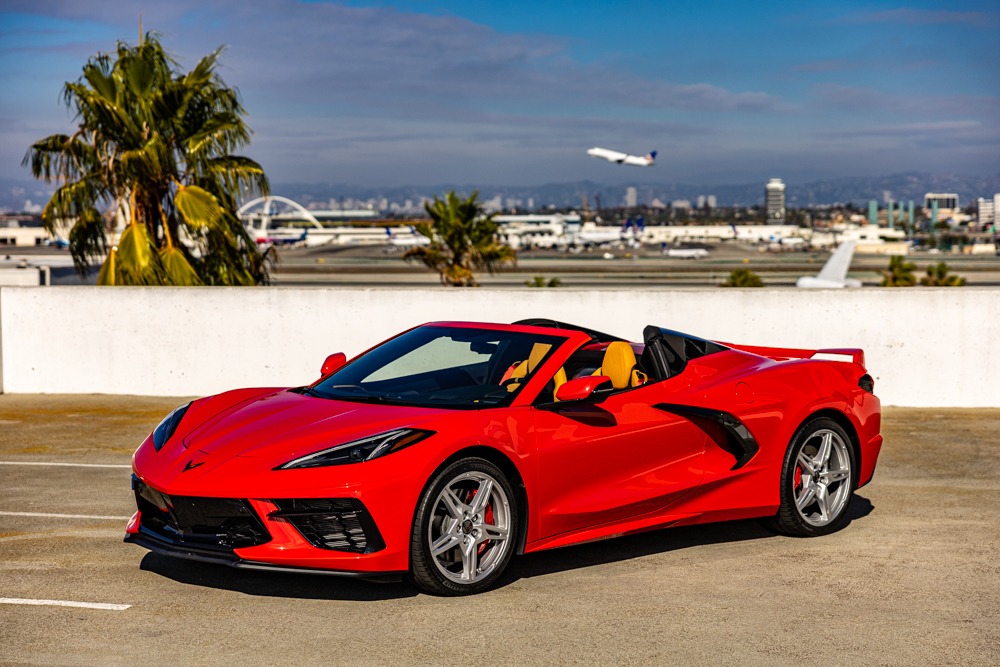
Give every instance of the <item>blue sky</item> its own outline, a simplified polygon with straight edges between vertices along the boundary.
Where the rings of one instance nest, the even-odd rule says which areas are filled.
[[[223,43],[223,76],[242,91],[256,137],[247,153],[261,162],[274,182],[298,181],[383,186],[451,183],[513,185],[577,180],[712,183],[750,182],[777,175],[791,182],[852,175],[881,175],[906,171],[1000,173],[1000,4],[993,1],[913,2],[536,2],[404,1],[391,2],[205,1],[6,0],[0,8],[0,178],[27,179],[20,162],[31,141],[72,128],[72,119],[59,99],[62,83],[76,78],[89,55],[113,49],[116,39],[137,40],[139,13],[186,68]],[[635,152],[659,151],[658,165],[641,173],[587,158],[584,150],[595,145]]]

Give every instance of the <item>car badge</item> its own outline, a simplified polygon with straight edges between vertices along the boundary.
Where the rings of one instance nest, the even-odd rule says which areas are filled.
[[[199,462],[194,464],[193,460],[189,460],[184,467],[182,471],[183,472],[196,468],[200,466],[204,465],[204,461]]]

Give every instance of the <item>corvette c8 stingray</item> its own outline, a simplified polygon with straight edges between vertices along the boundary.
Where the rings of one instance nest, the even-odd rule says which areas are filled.
[[[549,320],[527,320],[512,325],[455,322],[426,324],[406,331],[347,362],[343,354],[329,356],[317,381],[304,387],[242,389],[200,399],[174,409],[140,446],[133,457],[133,484],[138,510],[127,527],[125,540],[167,555],[249,568],[319,572],[375,579],[405,575],[422,590],[457,596],[482,591],[495,582],[514,555],[659,528],[758,517],[785,535],[824,535],[844,527],[853,492],[871,480],[881,445],[880,407],[860,349],[802,350],[724,344],[654,326],[645,327],[642,343],[632,343],[590,329]]]

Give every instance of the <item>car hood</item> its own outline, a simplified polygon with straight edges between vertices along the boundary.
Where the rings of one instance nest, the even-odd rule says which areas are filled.
[[[394,429],[429,422],[448,410],[323,399],[285,390],[267,393],[229,407],[187,433],[182,443],[192,454],[199,453],[208,458],[198,458],[215,464],[232,457],[244,457],[264,459],[276,466],[298,457],[367,436]]]

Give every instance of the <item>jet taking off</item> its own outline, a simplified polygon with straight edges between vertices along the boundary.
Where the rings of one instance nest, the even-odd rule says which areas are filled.
[[[587,149],[587,154],[593,157],[601,158],[613,163],[644,167],[650,166],[654,165],[657,153],[655,150],[642,157],[597,147]]]
[[[804,288],[831,288],[862,287],[861,281],[849,279],[846,276],[850,266],[856,243],[853,239],[843,242],[834,252],[816,277],[808,276],[799,278],[795,287]]]

